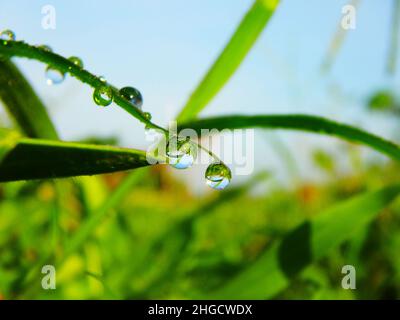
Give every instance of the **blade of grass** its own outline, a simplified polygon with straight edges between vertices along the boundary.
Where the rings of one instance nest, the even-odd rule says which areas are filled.
[[[7,110],[16,121],[20,128],[28,137],[57,140],[58,136],[55,128],[51,121],[43,104],[30,85],[15,65],[9,60],[0,61],[0,98],[4,103]]]
[[[366,225],[400,193],[400,185],[394,185],[372,192],[368,192],[341,203],[327,210],[314,218],[304,223],[285,236],[283,240],[274,245],[258,258],[256,262],[235,277],[221,288],[210,294],[204,295],[208,299],[259,299],[272,298],[289,284],[291,279],[302,271],[307,266],[326,255],[331,250],[347,239],[351,238],[352,234]]]
[[[10,151],[15,147],[18,142],[20,138],[20,135],[16,132],[11,130],[1,129],[0,130],[0,164],[1,164],[3,160]]]
[[[65,251],[65,257],[69,255],[73,252],[79,249],[79,248],[93,231],[100,223],[108,212],[119,203],[120,203],[125,196],[128,191],[135,185],[140,182],[144,178],[148,171],[143,170],[139,170],[125,178],[122,182],[117,188],[109,197],[105,203],[103,203],[101,207],[93,212],[91,216],[86,220],[84,222],[79,229],[74,235],[71,240],[67,243]]]
[[[206,133],[207,130],[201,131],[205,129],[216,129],[220,130],[225,129],[252,128],[298,130],[312,132],[320,134],[335,136],[347,140],[363,144],[368,146],[396,160],[400,160],[400,148],[397,144],[357,128],[351,126],[326,119],[321,117],[308,115],[268,115],[246,116],[235,115],[231,116],[226,116],[200,119],[192,122],[185,123],[180,125],[178,129],[189,128],[194,129],[200,135]]]
[[[99,77],[97,77],[88,71],[76,65],[68,59],[49,51],[33,46],[21,41],[0,41],[0,56],[4,56],[4,58],[19,57],[23,57],[43,62],[65,74],[69,74],[80,80],[80,81],[89,85],[95,89],[98,89],[108,85],[111,89],[113,93],[113,102],[119,106],[150,128],[154,128],[159,129],[165,132],[166,130],[153,123],[149,120],[144,112],[140,109],[135,107],[126,99],[120,94],[118,89],[109,84],[105,84],[103,80]]]
[[[277,7],[279,0],[256,0],[241,22],[228,43],[224,49],[190,97],[178,116],[178,121],[185,121],[195,117],[213,98],[220,90],[230,78],[239,66],[256,41]]]
[[[390,45],[388,57],[387,62],[387,72],[392,75],[395,73],[396,69],[397,60],[398,44],[399,39],[398,38],[399,32],[398,34],[400,22],[400,0],[393,0],[392,21],[391,26]]]
[[[322,64],[321,68],[322,72],[327,73],[331,68],[334,62],[339,51],[342,46],[348,31],[348,30],[344,29],[342,25],[342,16],[338,24],[336,32],[331,42],[327,53],[324,61]],[[352,0],[350,4],[352,6],[356,9],[359,5],[360,0]]]
[[[146,159],[146,152],[138,150],[105,146],[76,143],[25,138],[19,140],[15,147],[6,155],[0,166],[0,182],[22,180],[34,179],[55,178],[106,173],[132,169],[150,165]]]

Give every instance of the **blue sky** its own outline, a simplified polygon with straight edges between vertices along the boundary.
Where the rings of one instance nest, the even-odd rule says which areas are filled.
[[[75,55],[82,58],[87,69],[96,74],[103,75],[115,86],[135,86],[142,92],[144,99],[143,109],[150,112],[157,123],[164,124],[174,118],[202,77],[224,46],[245,12],[252,4],[252,0],[212,0],[190,1],[186,0],[118,1],[71,1],[3,0],[0,5],[0,29],[11,28],[18,38],[33,44],[49,44],[55,52],[68,56]],[[264,113],[307,113],[318,114],[362,126],[370,130],[387,136],[391,136],[391,126],[387,120],[365,112],[362,105],[368,95],[377,88],[394,87],[398,80],[398,76],[391,79],[385,75],[385,61],[389,45],[391,9],[392,0],[361,0],[357,15],[357,28],[349,32],[330,73],[324,76],[320,72],[320,67],[341,16],[341,7],[349,2],[340,0],[282,0],[279,8],[239,70],[218,96],[212,101],[202,115],[237,113],[249,114]],[[101,109],[92,102],[92,90],[70,77],[58,86],[48,87],[45,82],[43,65],[34,61],[18,60],[19,64],[48,107],[64,140],[77,140],[88,135],[119,136],[122,145],[141,148],[145,146],[143,127],[116,106]],[[52,4],[56,10],[56,30],[44,30],[41,26],[42,6]],[[300,138],[305,150],[316,143],[325,144],[325,138],[308,138],[304,135],[282,134],[289,145],[297,145]],[[263,158],[265,153],[274,158],[267,146],[256,158]]]

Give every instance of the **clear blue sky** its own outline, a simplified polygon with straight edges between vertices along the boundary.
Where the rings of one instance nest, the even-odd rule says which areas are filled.
[[[143,109],[152,112],[154,121],[163,124],[174,117],[225,44],[243,15],[251,5],[252,0],[213,0],[93,1],[74,1],[3,0],[0,4],[0,29],[11,28],[18,38],[34,44],[49,44],[55,52],[66,56],[75,55],[82,58],[87,69],[106,78],[116,86],[133,86],[138,88],[144,96]],[[349,33],[330,73],[323,77],[320,73],[320,67],[341,16],[341,8],[350,1],[334,0],[282,0],[279,9],[234,77],[202,114],[207,115],[233,113],[310,113],[324,115],[340,120],[361,125],[375,132],[391,135],[387,121],[363,112],[362,104],[367,95],[377,88],[394,85],[398,78],[390,80],[385,75],[385,61],[389,45],[391,9],[392,0],[361,0],[357,16],[357,28]],[[118,135],[125,146],[145,147],[143,127],[116,106],[101,110],[91,101],[92,90],[70,77],[56,87],[48,87],[45,82],[43,65],[33,61],[17,60],[49,109],[64,140],[75,140],[90,135]],[[49,3],[56,8],[56,30],[44,30],[41,26],[41,7]],[[305,149],[314,143],[329,141],[288,134],[289,147],[299,145],[299,138]]]

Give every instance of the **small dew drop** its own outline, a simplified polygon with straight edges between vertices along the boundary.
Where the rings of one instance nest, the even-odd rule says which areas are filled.
[[[152,117],[151,113],[147,112],[144,112],[144,116],[149,122],[152,118]]]
[[[36,47],[39,49],[47,52],[52,52],[52,48],[50,46],[44,45],[40,45]]]
[[[79,57],[73,56],[67,59],[72,62],[72,63],[80,68],[83,68],[83,62]]]
[[[46,69],[45,73],[46,79],[46,83],[49,85],[53,85],[61,83],[64,79],[65,78],[65,74],[59,70],[54,68],[55,67],[48,66]]]
[[[106,78],[103,76],[99,76],[98,78],[101,82],[105,84],[106,82]]]
[[[93,98],[96,104],[104,107],[109,105],[112,103],[113,97],[113,92],[110,86],[103,86],[95,89],[93,94]]]
[[[174,136],[168,141],[167,148],[167,157],[169,165],[177,169],[186,169],[192,166],[196,157],[197,153],[197,148],[195,144],[191,142],[188,138]]]
[[[12,31],[8,29],[6,30],[2,30],[4,31],[0,32],[0,39],[6,41],[15,41],[16,37],[15,38],[15,33]]]
[[[119,92],[122,96],[136,107],[139,109],[141,109],[143,103],[143,99],[141,94],[140,91],[135,88],[131,87],[124,87],[119,90]]]
[[[211,163],[207,168],[205,174],[206,181],[207,185],[214,189],[219,190],[221,190],[228,186],[230,182],[231,178],[231,172],[229,168],[224,164],[220,163]]]

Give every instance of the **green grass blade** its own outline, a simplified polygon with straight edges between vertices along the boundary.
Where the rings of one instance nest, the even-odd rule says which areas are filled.
[[[225,84],[230,78],[239,66],[259,36],[275,10],[279,2],[278,0],[256,0],[239,25],[237,29],[224,49],[213,65],[209,70],[201,82],[195,90],[178,116],[178,121],[185,121],[194,117],[206,106]]]
[[[4,103],[7,110],[15,120],[20,128],[28,137],[37,138],[57,140],[58,136],[55,128],[51,121],[43,104],[30,85],[15,65],[9,60],[0,61],[0,98]]]
[[[20,139],[14,148],[8,152],[0,166],[0,182],[10,181],[36,179],[55,178],[106,173],[132,169],[149,165],[147,160],[145,151],[107,146],[93,145],[77,143],[35,139]]]
[[[115,206],[122,201],[128,191],[132,189],[132,187],[140,182],[146,175],[148,171],[142,170],[132,173],[126,178],[122,182],[117,188],[109,197],[106,202],[91,214],[90,218],[86,220],[83,224],[68,243],[63,258],[64,259],[79,248],[91,234],[96,227],[101,223],[107,213]]]
[[[238,116],[234,115],[220,117],[206,118],[187,123],[180,125],[179,129],[188,128],[192,128],[201,134],[202,129],[216,129],[220,130],[225,129],[254,128],[263,128],[295,130],[299,130],[334,136],[347,140],[363,144],[372,148],[397,160],[400,160],[400,147],[396,144],[380,137],[357,128],[316,116],[304,115],[269,115],[247,116]]]
[[[324,60],[321,67],[322,72],[327,73],[331,68],[334,63],[337,56],[343,44],[349,30],[343,28],[342,23],[343,16],[340,16],[340,19],[338,23],[336,31],[332,40],[331,41],[328,51]],[[360,0],[352,0],[349,4],[357,10],[359,5]]]
[[[389,74],[395,74],[397,62],[398,44],[399,39],[398,38],[399,33],[400,17],[400,0],[393,0],[393,4],[392,19],[391,26],[390,45],[388,57],[387,62],[387,70]]]
[[[0,129],[0,163],[1,165],[2,161],[11,150],[15,147],[19,140],[20,136],[17,132],[10,130]]]
[[[400,193],[400,184],[383,188],[378,191],[364,193],[327,210],[314,218],[304,223],[285,236],[283,240],[274,245],[257,259],[256,262],[235,277],[220,289],[211,294],[207,295],[207,299],[257,299],[272,298],[289,284],[292,277],[296,276],[307,266],[326,255],[331,250],[347,239],[351,238],[352,234],[367,224]]]

